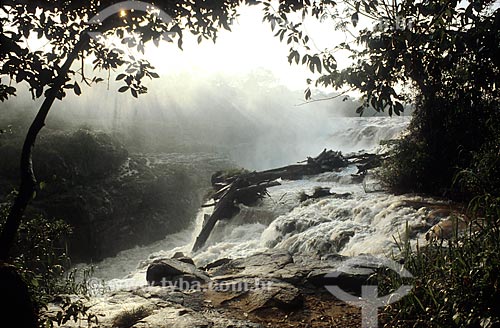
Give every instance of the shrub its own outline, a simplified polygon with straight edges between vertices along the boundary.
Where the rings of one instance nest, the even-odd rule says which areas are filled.
[[[500,199],[483,196],[475,199],[471,204],[472,214],[483,213],[484,217],[473,220],[467,233],[447,241],[441,240],[433,242],[412,252],[408,244],[401,247],[405,266],[415,277],[412,292],[400,302],[387,306],[381,316],[385,327],[474,327],[491,328],[500,326],[500,313],[497,308],[500,303],[500,279],[498,275],[500,264]],[[402,282],[400,278],[389,274],[383,282],[385,294],[397,289]]]
[[[49,220],[42,216],[38,215],[22,220],[12,252],[12,262],[17,269],[17,271],[27,286],[36,312],[39,313],[51,303],[57,299],[61,310],[55,313],[39,317],[39,326],[44,327],[53,327],[54,323],[61,324],[71,319],[76,320],[83,317],[89,321],[96,321],[96,317],[89,312],[89,307],[80,299],[76,300],[66,296],[58,295],[76,294],[87,296],[86,280],[89,273],[84,271],[84,279],[78,282],[75,278],[75,272],[65,272],[71,263],[67,254],[65,244],[66,240],[72,232],[70,226],[62,220]],[[8,203],[0,205],[0,230],[4,224],[10,207]]]

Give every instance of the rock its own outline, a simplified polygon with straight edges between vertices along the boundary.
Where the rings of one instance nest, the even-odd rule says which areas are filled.
[[[184,289],[192,289],[189,287],[193,287],[195,282],[198,284],[194,287],[199,287],[200,284],[209,282],[210,278],[206,274],[199,270],[192,264],[183,262],[176,259],[163,259],[159,260],[156,260],[147,268],[146,279],[150,285],[159,286],[175,286]],[[193,286],[189,285],[193,284]]]
[[[299,289],[291,284],[284,282],[274,282],[267,287],[257,289],[250,294],[250,297],[259,308],[274,307],[284,310],[289,311],[299,308],[302,304],[303,299]]]
[[[232,260],[228,258],[222,258],[208,264],[204,267],[203,266],[203,270],[208,271],[226,264],[230,262]]]
[[[304,202],[307,200],[314,199],[318,199],[326,197],[331,197],[340,199],[344,199],[352,197],[352,193],[346,193],[338,194],[340,193],[331,192],[331,188],[327,187],[316,187],[312,195],[310,195],[304,192],[301,193],[299,197],[300,202]]]
[[[141,321],[134,325],[135,328],[144,328],[148,327],[163,328],[169,328],[173,327],[178,328],[208,328],[212,326],[210,321],[205,318],[202,314],[194,311],[183,308],[164,307],[156,313],[141,320]]]
[[[355,232],[353,231],[344,231],[334,234],[332,234],[331,238],[335,246],[337,251],[340,252],[355,234]]]
[[[27,286],[24,282],[14,266],[4,264],[0,262],[0,314],[3,325],[14,327],[37,328],[37,319],[34,306],[31,300]]]
[[[192,258],[185,256],[184,253],[180,252],[176,252],[173,256],[172,259],[175,259],[182,262],[189,264],[195,265],[195,264]]]
[[[173,308],[167,307],[150,316],[145,318],[133,326],[135,328],[148,328],[152,327],[159,328],[228,328],[261,328],[262,325],[246,321],[238,320],[230,318],[225,318],[222,314],[217,312],[211,313],[201,313],[185,308]]]
[[[226,275],[252,277],[261,277],[268,278],[273,277],[273,273],[278,270],[281,269],[288,264],[293,263],[293,258],[287,251],[279,250],[275,250],[253,255],[246,258],[241,258],[232,260],[210,272],[213,276],[221,276]]]
[[[379,269],[385,267],[381,264],[381,260],[373,256],[363,255],[350,258],[339,262],[332,267],[328,268],[322,268],[311,271],[306,278],[306,282],[316,287],[337,286],[341,289],[357,296],[361,296],[361,286],[371,284],[370,279]]]
[[[182,252],[177,252],[171,257],[174,259],[182,258],[185,257],[184,253]]]
[[[464,216],[458,216],[452,217],[447,217],[441,220],[441,221],[430,228],[425,235],[426,241],[447,239],[452,239],[456,237],[457,231],[459,235],[469,228],[469,224]]]
[[[263,281],[257,286],[253,283],[256,281],[241,279],[231,281],[225,281],[221,290],[213,292],[218,295],[212,295],[220,305],[228,306],[242,310],[247,313],[269,308],[277,308],[286,311],[290,311],[299,308],[302,304],[303,299],[300,290],[292,284],[277,280],[269,281]],[[243,284],[248,288],[239,292],[233,292],[238,288]],[[228,288],[228,286],[233,286],[236,288]]]
[[[181,291],[178,291],[174,288],[166,288],[158,286],[146,286],[148,287],[141,288],[134,292],[137,295],[143,297],[147,299],[157,299],[181,305],[183,305],[185,296]]]

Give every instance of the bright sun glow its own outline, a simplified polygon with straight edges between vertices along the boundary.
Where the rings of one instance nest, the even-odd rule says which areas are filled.
[[[275,76],[279,78],[279,82],[293,89],[304,89],[306,79],[313,75],[305,66],[297,65],[290,65],[287,60],[289,49],[286,44],[280,42],[271,30],[270,25],[262,22],[262,14],[259,8],[243,8],[240,16],[231,31],[221,31],[215,45],[212,41],[205,41],[198,45],[196,38],[185,33],[184,51],[180,50],[171,43],[162,43],[158,49],[152,44],[146,47],[146,56],[162,75],[172,72],[180,72],[185,71],[195,73],[201,76],[221,73],[239,75],[247,74],[258,69],[270,70]],[[344,41],[344,35],[328,32],[316,22],[311,22],[306,26],[314,40],[315,51],[319,52],[337,43]],[[339,66],[346,66],[348,62],[347,57],[339,57]]]

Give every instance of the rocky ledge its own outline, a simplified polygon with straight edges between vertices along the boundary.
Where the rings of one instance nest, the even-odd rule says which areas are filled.
[[[359,295],[360,288],[377,269],[376,265],[371,266],[364,263],[358,267],[345,267],[346,258],[334,255],[320,259],[312,256],[294,255],[277,249],[240,259],[222,259],[201,268],[195,266],[190,258],[178,254],[172,258],[157,258],[143,267],[145,286],[115,290],[90,299],[91,309],[98,319],[98,327],[190,327],[334,327],[359,327],[361,323],[359,309],[338,300],[326,290],[325,286],[337,285],[342,289],[355,295]],[[88,324],[82,321],[65,326],[74,327]],[[335,278],[326,278],[325,273],[338,272]],[[57,311],[55,304],[51,310]]]

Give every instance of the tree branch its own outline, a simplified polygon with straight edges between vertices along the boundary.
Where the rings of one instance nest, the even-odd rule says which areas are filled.
[[[0,261],[6,261],[9,256],[9,252],[13,244],[24,213],[29,201],[33,198],[37,185],[37,181],[34,174],[32,159],[32,151],[39,132],[45,125],[45,120],[52,105],[65,82],[69,70],[72,64],[77,57],[79,52],[87,46],[90,40],[88,33],[84,32],[76,45],[67,58],[54,81],[54,83],[47,93],[46,97],[39,110],[29,129],[24,142],[21,155],[20,168],[20,173],[21,179],[19,191],[12,206],[0,236]]]
[[[324,98],[316,99],[308,101],[295,105],[296,107],[306,105],[312,103],[323,101],[333,100],[345,95],[349,92],[354,90],[354,88],[351,88],[341,93],[334,96]]]

